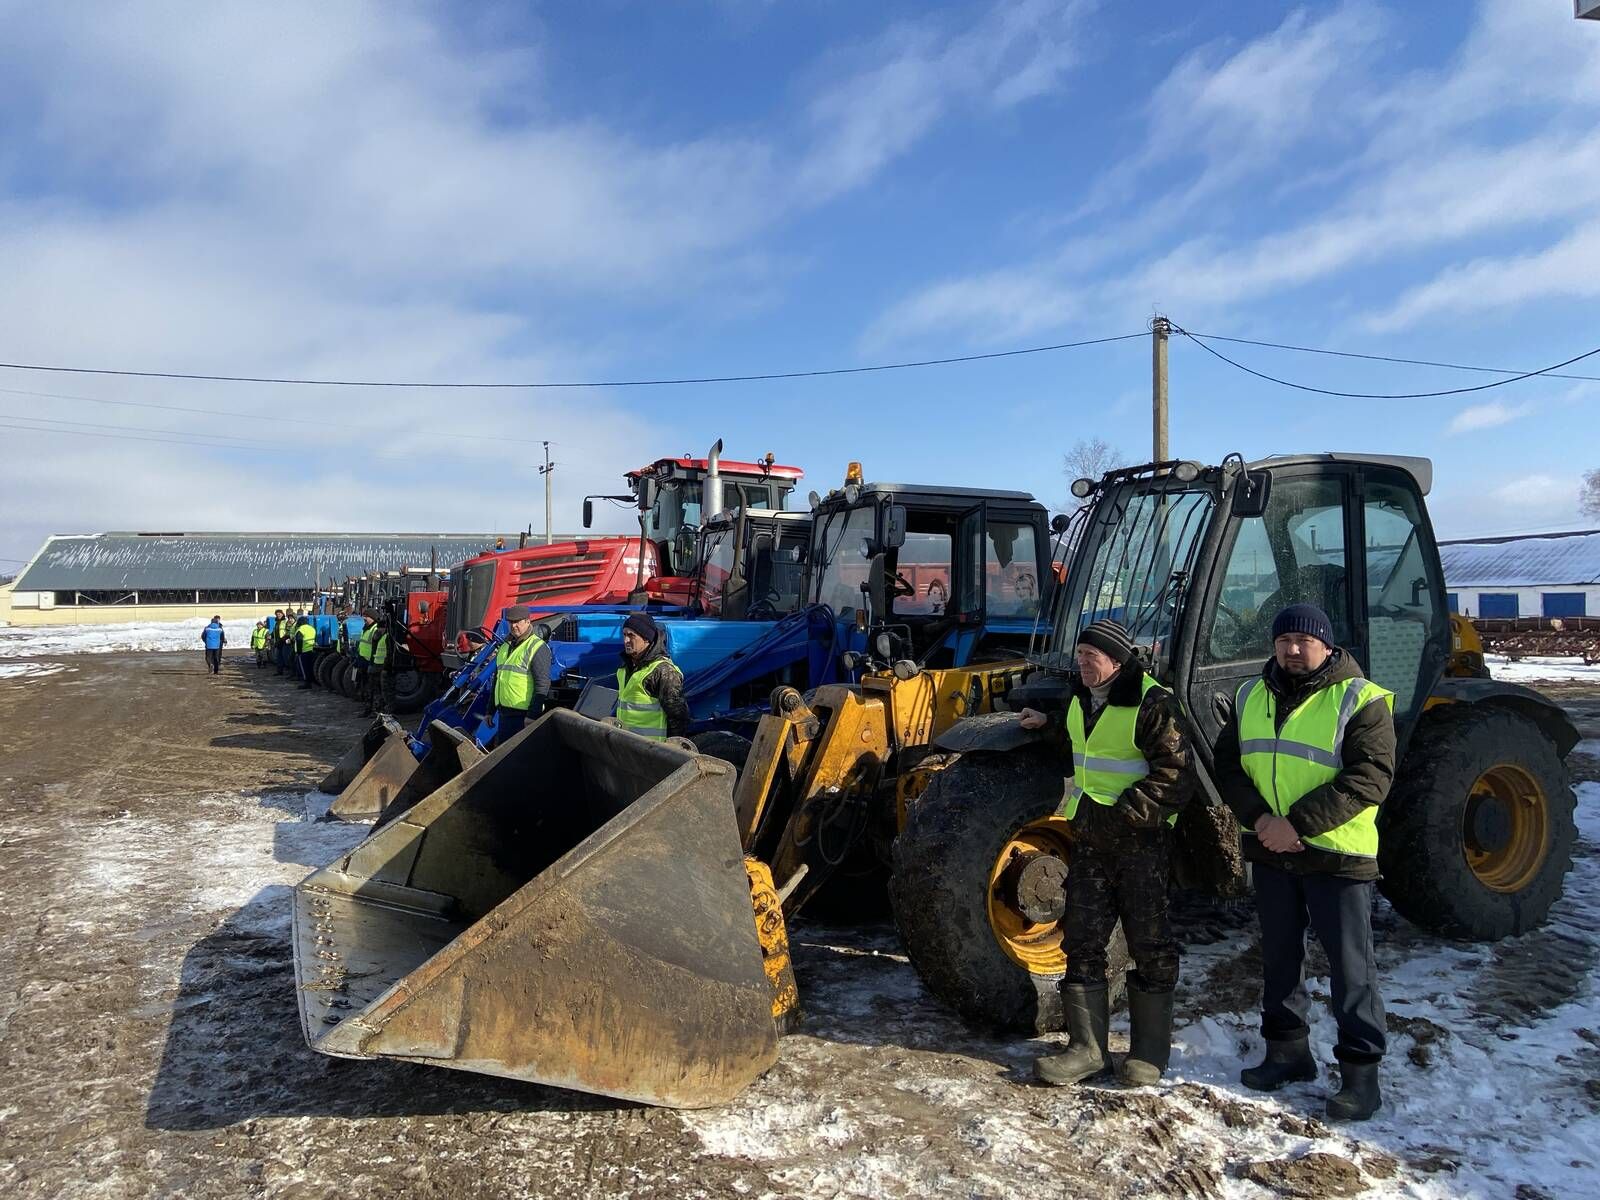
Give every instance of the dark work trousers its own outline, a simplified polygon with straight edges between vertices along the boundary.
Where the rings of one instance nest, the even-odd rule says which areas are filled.
[[[281,641],[276,644],[275,651],[275,658],[278,676],[284,674],[289,665],[290,659],[290,651],[289,644],[285,641]]]
[[[220,673],[220,667],[222,652],[220,648],[216,649],[205,649],[206,664],[212,673]]]
[[[317,687],[314,665],[317,653],[313,650],[298,653],[299,670],[304,686],[312,688]]]
[[[1108,969],[1107,945],[1120,919],[1141,989],[1150,992],[1172,991],[1178,979],[1179,953],[1167,919],[1171,837],[1166,827],[1147,831],[1129,826],[1121,814],[1086,797],[1073,824],[1088,820],[1093,828],[1080,833],[1071,853],[1066,886],[1067,907],[1063,925],[1063,948],[1068,956],[1064,982],[1093,986],[1105,983]],[[1086,807],[1102,810],[1091,814]]]
[[[1340,1062],[1373,1063],[1381,1060],[1386,1050],[1385,1013],[1378,987],[1371,930],[1372,883],[1323,874],[1298,874],[1256,862],[1252,868],[1261,933],[1264,983],[1262,1033],[1268,1041],[1292,1040],[1308,1035],[1309,1000],[1304,981],[1305,934],[1308,926],[1314,930],[1330,961],[1332,1006],[1340,1034],[1334,1055]]]
[[[497,713],[497,726],[493,746],[497,747],[512,738],[524,728],[529,715],[527,710],[520,709],[498,708]]]

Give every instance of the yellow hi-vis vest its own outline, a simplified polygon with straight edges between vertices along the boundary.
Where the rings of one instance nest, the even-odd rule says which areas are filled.
[[[1074,696],[1068,706],[1065,721],[1073,751],[1074,774],[1059,811],[1069,820],[1075,817],[1080,799],[1086,795],[1102,805],[1113,806],[1124,790],[1149,774],[1148,763],[1135,743],[1139,705],[1104,705],[1092,731],[1086,732],[1085,714],[1079,698]],[[1141,702],[1150,689],[1161,686],[1146,674],[1141,681]]]
[[[495,661],[496,665],[494,701],[496,707],[528,711],[534,698],[534,684],[531,668],[532,659],[544,643],[538,636],[531,634],[523,641],[515,646],[504,644],[496,651]]]
[[[1289,713],[1280,731],[1276,724],[1277,699],[1261,677],[1242,684],[1236,696],[1242,768],[1275,814],[1284,817],[1299,799],[1336,777],[1343,768],[1342,749],[1347,725],[1356,714],[1380,698],[1393,710],[1394,694],[1358,676],[1319,690]],[[1359,814],[1328,832],[1301,838],[1305,844],[1344,855],[1376,859],[1378,850],[1377,806],[1368,806]]]
[[[376,626],[368,626],[363,630],[358,641],[357,652],[361,659],[370,661],[374,653],[374,645],[378,631]]]
[[[316,632],[314,625],[308,622],[297,627],[295,631],[299,652],[304,653],[315,650]]]
[[[629,676],[624,667],[617,670],[618,694],[616,715],[623,728],[647,738],[665,739],[667,735],[666,715],[659,701],[645,690],[644,682],[669,660],[661,657]]]
[[[267,636],[267,630],[261,626],[257,626],[252,631],[250,644],[252,649],[257,650],[264,648]]]
[[[374,666],[380,666],[386,663],[390,647],[390,637],[388,633],[382,633],[374,642],[371,661]]]

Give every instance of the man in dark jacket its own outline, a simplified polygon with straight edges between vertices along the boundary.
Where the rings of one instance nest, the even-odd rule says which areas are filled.
[[[1054,724],[1053,737],[1072,766],[1062,811],[1072,824],[1073,840],[1062,932],[1068,962],[1061,987],[1069,1026],[1068,1051],[1036,1060],[1036,1071],[1047,1083],[1074,1084],[1108,1069],[1108,943],[1120,919],[1135,968],[1128,979],[1132,1047],[1119,1072],[1127,1084],[1155,1084],[1168,1064],[1179,953],[1167,919],[1172,824],[1195,787],[1190,750],[1173,696],[1141,669],[1130,634],[1119,624],[1108,620],[1093,623],[1080,634],[1076,648],[1078,668],[1064,720]],[[1037,729],[1051,725],[1044,713],[1025,708],[1018,717],[1024,728]]]
[[[1330,1118],[1365,1120],[1381,1106],[1377,1069],[1386,1048],[1384,1010],[1377,983],[1370,924],[1373,884],[1378,877],[1376,816],[1393,778],[1396,745],[1391,694],[1363,678],[1358,663],[1337,646],[1328,615],[1313,604],[1295,604],[1278,613],[1273,623],[1274,657],[1236,694],[1233,715],[1219,736],[1215,757],[1216,780],[1223,798],[1243,826],[1246,858],[1251,862],[1261,930],[1264,981],[1262,1031],[1268,1045],[1264,1062],[1241,1073],[1244,1085],[1263,1092],[1318,1076],[1309,1045],[1309,1002],[1302,975],[1306,926],[1315,930],[1330,962],[1332,1004],[1340,1035],[1334,1053],[1341,1066],[1341,1090],[1327,1102]]]
[[[208,671],[214,674],[219,674],[223,647],[226,645],[226,635],[219,616],[214,616],[202,633],[202,639]]]
[[[682,673],[666,654],[665,635],[650,615],[636,611],[624,621],[622,666],[617,673],[618,697],[616,716],[619,724],[642,736],[657,738],[687,735],[691,717],[684,694]]]

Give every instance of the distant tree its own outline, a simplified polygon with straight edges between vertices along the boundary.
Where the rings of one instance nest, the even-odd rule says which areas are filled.
[[[1585,474],[1579,490],[1579,507],[1583,515],[1590,517],[1600,517],[1600,469],[1594,469]]]
[[[1077,441],[1064,455],[1064,472],[1070,481],[1082,478],[1089,478],[1097,481],[1107,471],[1127,463],[1126,458],[1120,450],[1101,438]],[[1083,502],[1074,498],[1074,505],[1081,507]]]

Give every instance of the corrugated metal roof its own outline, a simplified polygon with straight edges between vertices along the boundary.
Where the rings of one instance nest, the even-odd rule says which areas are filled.
[[[496,536],[506,536],[507,544],[515,547],[518,534],[338,533],[108,533],[50,538],[16,584],[16,591],[127,590],[149,589],[302,588],[311,586],[320,565],[322,580],[405,566],[426,568],[435,549],[441,570],[492,547]]]
[[[1600,530],[1480,541],[1441,543],[1440,551],[1447,587],[1571,585],[1600,583]]]

